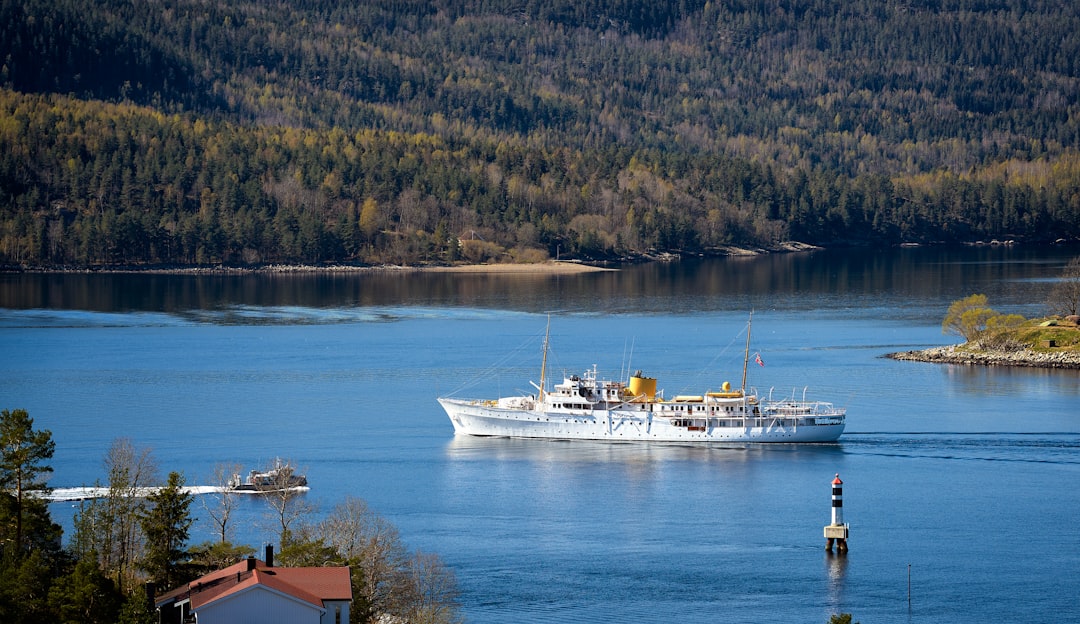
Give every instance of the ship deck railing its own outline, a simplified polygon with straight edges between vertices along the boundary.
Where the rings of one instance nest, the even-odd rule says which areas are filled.
[[[806,401],[785,401],[766,401],[761,403],[760,408],[764,413],[773,413],[798,416],[805,415],[823,416],[844,415],[845,409],[835,407],[835,405],[829,402],[821,401],[812,402]]]
[[[839,425],[844,424],[844,417],[822,416],[813,416],[785,417],[777,416],[775,417],[765,417],[746,419],[747,423],[742,425],[736,424],[727,424],[721,421],[718,426],[743,426],[773,428],[790,428],[795,427],[818,426]]]
[[[669,417],[675,426],[692,428],[690,430],[703,430],[707,428],[752,428],[781,429],[814,426],[842,425],[846,422],[843,413],[831,415],[807,415],[789,416],[773,415],[751,416],[695,416],[691,417],[681,416]]]

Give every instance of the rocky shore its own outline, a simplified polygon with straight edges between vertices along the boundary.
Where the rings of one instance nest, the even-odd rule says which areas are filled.
[[[1040,352],[1027,349],[1008,351],[974,350],[962,345],[955,345],[921,350],[891,353],[885,356],[897,360],[964,365],[1005,366],[1069,369],[1080,369],[1080,352],[1072,351]]]

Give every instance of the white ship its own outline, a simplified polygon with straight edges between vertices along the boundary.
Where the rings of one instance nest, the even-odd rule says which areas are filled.
[[[697,443],[728,442],[772,443],[809,443],[836,442],[845,428],[845,409],[836,407],[831,403],[792,398],[780,400],[762,399],[724,382],[719,390],[667,398],[657,391],[657,381],[637,371],[627,383],[600,379],[595,366],[583,374],[566,377],[549,392],[545,387],[547,341],[545,336],[540,384],[532,383],[538,394],[487,399],[438,398],[458,435],[610,441],[639,441]],[[743,389],[749,357],[749,324],[743,372]]]
[[[242,478],[240,474],[235,474],[228,480],[227,489],[240,492],[256,492],[263,493],[299,489],[307,489],[307,476],[295,474],[294,468],[287,463],[283,463],[280,459],[275,459],[274,467],[264,471],[251,470],[248,476]]]

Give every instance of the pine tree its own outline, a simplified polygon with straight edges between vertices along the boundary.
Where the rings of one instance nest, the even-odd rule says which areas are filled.
[[[0,490],[12,497],[10,508],[14,518],[15,529],[13,542],[17,552],[22,553],[28,550],[24,541],[24,518],[29,502],[26,497],[29,492],[47,490],[46,483],[38,477],[52,472],[52,467],[44,463],[53,457],[55,446],[49,430],[34,431],[33,420],[25,409],[17,409],[13,411],[3,410],[0,414]]]
[[[147,509],[139,514],[139,520],[146,542],[141,567],[162,587],[171,588],[179,582],[178,565],[185,556],[185,547],[193,520],[189,513],[193,495],[183,490],[184,480],[180,473],[171,472],[168,477],[167,485],[146,498],[149,504]]]
[[[57,579],[49,590],[48,604],[58,616],[58,622],[76,624],[108,624],[116,621],[122,599],[113,582],[103,574],[97,566],[96,558],[85,558],[79,561],[71,573]]]
[[[151,600],[146,591],[134,591],[121,606],[119,616],[115,621],[119,624],[156,624],[159,622],[158,615]]]

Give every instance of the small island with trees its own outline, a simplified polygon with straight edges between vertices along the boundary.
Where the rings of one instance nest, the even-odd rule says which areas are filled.
[[[887,354],[891,359],[966,365],[988,365],[1080,369],[1080,258],[1079,256],[1068,264],[1061,278],[1052,289],[1047,305],[1051,312],[1050,316],[1028,319],[1018,314],[1001,314],[989,307],[987,297],[981,294],[974,294],[952,303],[943,321],[942,332],[961,336],[966,341],[962,344]]]

